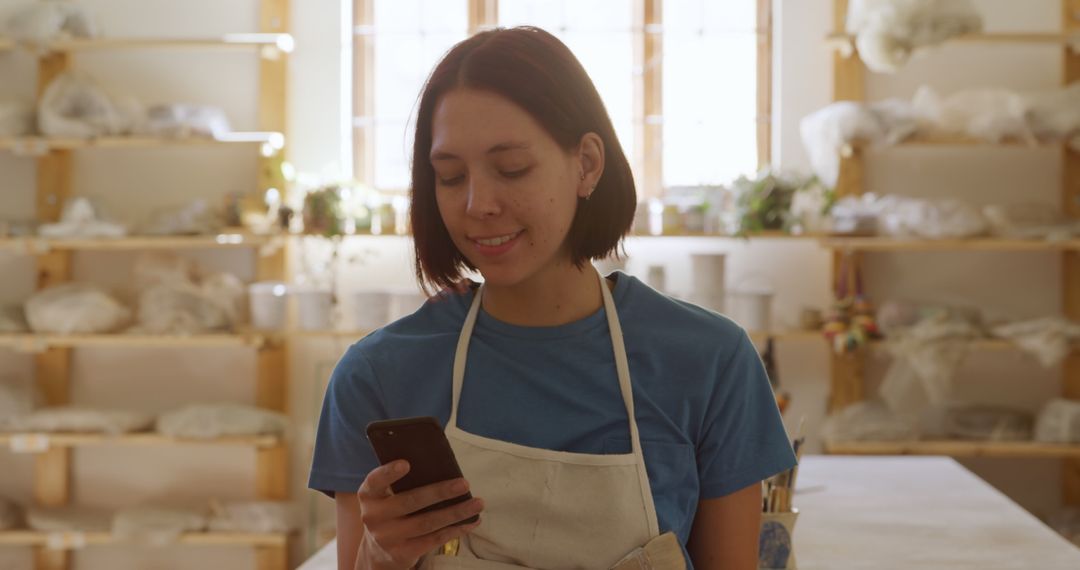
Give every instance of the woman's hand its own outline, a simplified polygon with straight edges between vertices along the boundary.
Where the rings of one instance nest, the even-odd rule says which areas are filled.
[[[417,488],[400,494],[392,494],[391,485],[408,473],[409,467],[407,461],[396,461],[372,470],[364,480],[357,494],[363,531],[355,566],[356,570],[408,570],[414,567],[423,555],[453,539],[463,537],[479,525],[479,521],[464,525],[453,524],[479,514],[483,509],[483,501],[477,498],[444,508],[416,515],[411,514],[442,501],[464,495],[469,487],[465,479],[455,479]]]

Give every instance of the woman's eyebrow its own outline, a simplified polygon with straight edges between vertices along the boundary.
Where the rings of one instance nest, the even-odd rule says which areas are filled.
[[[506,142],[495,145],[487,151],[487,154],[491,154],[513,150],[525,150],[531,148],[530,144],[523,142]]]
[[[494,145],[486,151],[486,154],[494,154],[514,150],[526,150],[532,147],[530,144],[523,142],[505,142]],[[460,158],[451,153],[443,151],[433,151],[430,156],[430,161],[451,160],[457,160]]]

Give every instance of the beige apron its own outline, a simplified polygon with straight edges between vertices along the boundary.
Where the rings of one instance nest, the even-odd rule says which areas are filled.
[[[456,554],[431,554],[422,560],[421,569],[473,569],[508,570],[513,568],[556,569],[656,568],[682,570],[686,565],[679,543],[672,533],[660,535],[635,417],[627,357],[614,302],[603,278],[599,276],[620,386],[627,413],[632,450],[629,454],[585,454],[533,448],[466,433],[457,427],[458,409],[469,343],[481,304],[483,287],[476,294],[460,334],[454,363],[451,413],[445,432],[475,496],[482,497],[486,505],[481,525],[459,543]]]

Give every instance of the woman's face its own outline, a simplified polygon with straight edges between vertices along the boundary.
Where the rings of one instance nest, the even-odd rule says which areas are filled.
[[[506,286],[518,284],[549,271],[569,266],[569,254],[564,244],[576,210],[579,195],[583,195],[582,161],[572,153],[564,151],[527,112],[501,96],[486,91],[456,89],[442,96],[433,115],[431,160],[435,173],[436,199],[441,216],[455,245],[482,274],[489,285]]]

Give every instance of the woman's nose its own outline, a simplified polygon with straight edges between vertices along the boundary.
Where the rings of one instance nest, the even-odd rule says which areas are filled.
[[[496,185],[482,176],[470,176],[468,186],[468,198],[466,212],[469,216],[480,218],[490,217],[498,214],[501,210]]]

